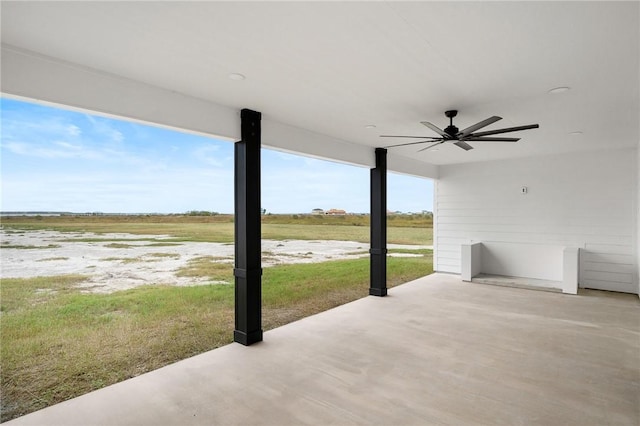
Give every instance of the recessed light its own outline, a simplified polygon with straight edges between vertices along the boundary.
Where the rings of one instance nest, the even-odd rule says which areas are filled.
[[[243,74],[237,73],[232,73],[227,77],[232,80],[239,81],[243,80],[246,78]]]
[[[581,131],[572,131],[574,132],[570,132],[569,135],[574,136],[578,136],[583,134],[583,132]]]
[[[365,128],[370,129],[376,128],[376,125],[370,124],[368,125],[366,125]]]
[[[549,94],[559,94],[564,93],[570,90],[570,87],[564,86],[559,87],[553,88],[548,91]]]

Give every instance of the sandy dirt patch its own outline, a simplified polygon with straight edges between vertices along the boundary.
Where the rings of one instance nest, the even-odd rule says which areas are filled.
[[[26,231],[0,229],[0,278],[25,278],[71,274],[88,275],[89,279],[80,286],[90,292],[107,293],[149,284],[164,284],[181,286],[213,283],[206,278],[178,277],[175,273],[195,258],[213,256],[217,261],[232,264],[234,260],[234,245],[226,243],[184,242],[169,242],[170,236],[162,235],[138,235],[119,233],[99,234],[79,232],[64,233],[46,230]],[[319,240],[288,240],[282,241],[262,240],[263,268],[281,264],[312,263],[343,259],[352,259],[368,256],[369,245],[360,242]],[[389,248],[432,248],[428,246],[388,245]],[[411,254],[391,254],[395,256],[416,256]]]

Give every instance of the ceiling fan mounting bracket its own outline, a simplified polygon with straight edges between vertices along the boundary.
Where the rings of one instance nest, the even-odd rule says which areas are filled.
[[[449,118],[453,118],[457,116],[458,111],[456,110],[447,110],[449,111],[445,111],[445,116]]]

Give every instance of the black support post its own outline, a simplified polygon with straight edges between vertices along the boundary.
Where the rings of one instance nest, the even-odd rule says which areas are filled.
[[[387,296],[386,274],[387,234],[387,150],[382,148],[375,148],[376,167],[370,170],[370,199],[371,203],[370,222],[370,238],[371,242],[370,255],[370,285],[369,294],[376,296]]]
[[[261,143],[261,113],[243,108],[241,112],[241,140],[235,143],[235,266],[234,270],[235,282],[235,322],[234,341],[247,346],[263,340],[261,324],[261,213],[260,155]]]

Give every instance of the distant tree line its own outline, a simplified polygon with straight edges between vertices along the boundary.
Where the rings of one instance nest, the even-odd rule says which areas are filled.
[[[187,212],[186,211],[185,215],[190,216],[216,216],[220,214],[219,212],[212,211],[196,210],[192,210]]]

